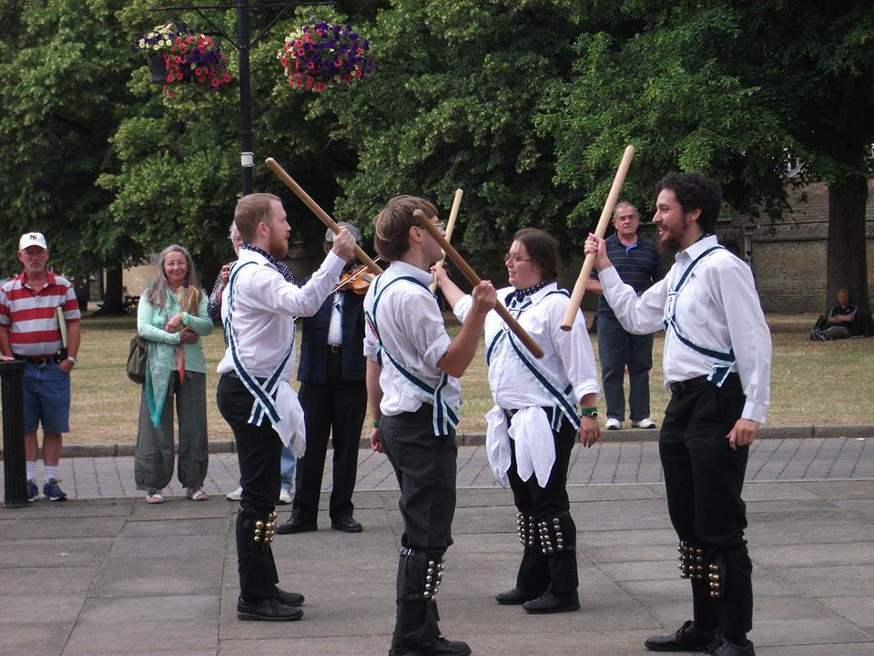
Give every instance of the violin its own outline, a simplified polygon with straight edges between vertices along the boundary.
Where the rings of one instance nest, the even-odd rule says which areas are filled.
[[[352,291],[357,294],[363,295],[366,294],[372,281],[375,279],[376,275],[370,271],[367,265],[362,265],[350,271],[344,271],[341,276],[338,284],[333,288],[332,292],[343,291]]]

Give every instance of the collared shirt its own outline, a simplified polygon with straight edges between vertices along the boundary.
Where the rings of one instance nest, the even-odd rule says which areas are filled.
[[[238,357],[248,373],[258,378],[271,375],[293,341],[295,333],[294,318],[302,316],[310,316],[318,310],[338,280],[345,261],[330,251],[322,264],[306,284],[300,287],[286,281],[264,256],[253,251],[241,249],[234,268],[253,261],[240,271],[234,284],[234,302],[232,322]],[[219,375],[234,371],[230,350],[228,348],[217,369]],[[295,356],[294,351],[283,369],[282,380],[288,381],[294,369]],[[221,313],[223,324],[227,317],[228,305],[228,287],[222,294]]]
[[[62,276],[46,271],[46,285],[37,290],[27,284],[25,272],[0,286],[0,325],[9,327],[9,341],[13,354],[28,357],[45,357],[56,353],[62,349],[62,339],[57,314],[59,307],[67,323],[79,322],[81,316],[72,284]]]
[[[442,314],[435,298],[427,288],[434,280],[429,273],[401,261],[395,261],[372,282],[365,297],[364,305],[367,321],[365,330],[364,353],[368,359],[377,361],[380,349],[379,338],[393,358],[401,363],[407,370],[432,387],[438,384],[444,372],[436,365],[448,350],[451,339],[446,330]],[[383,394],[380,406],[381,413],[388,416],[417,411],[423,403],[431,403],[430,397],[407,381],[394,365],[382,358],[380,384]],[[451,406],[457,408],[462,404],[459,380],[449,375],[447,384],[442,391],[443,398]],[[371,322],[373,318],[374,291],[385,288],[384,292],[380,295],[375,318],[379,333],[378,338]],[[401,281],[388,286],[389,282],[400,277],[411,277],[423,284]]]
[[[582,312],[577,313],[572,331],[563,331],[561,327],[569,300],[564,294],[552,293],[559,289],[554,281],[528,297],[519,305],[512,299],[508,305],[506,300],[514,290],[511,286],[498,291],[498,302],[509,308],[510,312],[544,352],[543,358],[537,360],[530,356],[535,365],[563,389],[570,382],[573,388],[571,395],[577,402],[585,395],[599,392],[599,385],[592,347],[586,328]],[[503,409],[516,410],[534,406],[547,407],[555,405],[553,397],[537,384],[527,366],[522,362],[505,335],[496,344],[491,354],[488,375],[490,388],[496,404]],[[484,335],[487,347],[493,343],[499,333],[505,333],[510,330],[497,312],[491,310],[486,317]],[[472,306],[472,298],[468,294],[455,305],[454,312],[460,321],[464,321]],[[514,337],[522,350],[527,353],[524,346]]]
[[[518,475],[525,481],[535,474],[541,488],[547,485],[555,460],[555,451],[553,431],[544,408],[559,406],[556,398],[542,385],[520,357],[510,341],[509,328],[496,311],[487,313],[484,332],[489,361],[488,379],[495,405],[486,416],[488,424],[486,447],[490,466],[498,482],[505,486],[511,462],[510,438],[514,441]],[[553,281],[520,302],[514,298],[514,288],[508,287],[498,291],[498,301],[506,307],[543,351],[543,358],[536,359],[525,351],[525,345],[517,344],[541,374],[562,392],[570,385],[572,389],[570,393],[576,403],[585,395],[599,392],[599,387],[593,352],[582,312],[577,312],[572,331],[563,331],[561,327],[569,300],[568,295],[557,293],[557,284]],[[472,297],[468,295],[459,300],[454,309],[456,316],[463,322],[472,307]],[[511,422],[507,421],[506,410],[516,410]]]
[[[730,371],[739,373],[746,399],[742,417],[760,422],[765,420],[770,399],[771,340],[751,271],[745,263],[725,249],[720,249],[703,258],[697,265],[676,299],[675,316],[685,336],[698,346],[724,350],[733,349],[736,360]],[[706,250],[718,245],[717,238],[711,234],[676,255],[674,264],[664,279],[651,287],[638,298],[634,289],[622,282],[614,267],[601,271],[600,276],[605,295],[617,318],[627,331],[637,334],[647,334],[663,328],[668,295],[694,260]],[[682,344],[672,329],[666,332],[663,357],[665,385],[709,374],[714,364],[713,360]]]
[[[654,242],[638,234],[636,243],[630,247],[621,243],[615,232],[605,239],[608,257],[613,264],[623,282],[632,286],[639,296],[654,283],[664,278],[666,274],[664,263]],[[598,297],[598,303],[596,315],[600,318],[615,318],[614,313],[603,294]],[[593,270],[590,277],[595,280],[599,279],[598,272]]]

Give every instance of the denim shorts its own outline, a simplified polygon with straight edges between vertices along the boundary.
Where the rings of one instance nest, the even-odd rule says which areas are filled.
[[[55,433],[69,433],[70,389],[70,376],[62,371],[57,364],[52,362],[44,365],[27,363],[23,376],[24,432],[35,432],[41,423],[43,431]]]

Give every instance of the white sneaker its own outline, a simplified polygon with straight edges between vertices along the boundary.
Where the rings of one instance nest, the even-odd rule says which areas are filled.
[[[284,488],[281,488],[279,495],[278,503],[281,505],[287,505],[292,503],[292,497],[290,491]]]
[[[238,487],[237,489],[227,494],[226,497],[229,501],[240,501],[242,493],[242,487]]]
[[[632,427],[638,428],[649,429],[653,429],[657,427],[654,421],[647,417],[639,421],[632,421],[631,423]]]
[[[622,426],[622,422],[615,418],[608,418],[604,428],[607,430],[619,430]]]

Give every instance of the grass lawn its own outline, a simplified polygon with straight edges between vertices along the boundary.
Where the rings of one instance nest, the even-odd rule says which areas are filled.
[[[819,342],[809,341],[807,330],[815,321],[816,315],[773,315],[768,317],[774,344],[772,379],[772,402],[768,420],[769,425],[874,424],[874,338]],[[65,436],[65,445],[135,443],[141,387],[130,382],[124,372],[129,342],[135,331],[135,317],[103,318],[84,317],[82,324],[82,342],[78,364],[73,373],[73,396],[71,414],[71,432]],[[480,353],[462,380],[465,399],[459,433],[481,433],[485,431],[484,415],[492,405],[481,347]],[[208,419],[210,439],[229,440],[233,436],[215,406],[214,391],[217,383],[216,366],[225,349],[219,327],[203,341],[207,359]],[[663,332],[656,335],[652,376],[652,416],[659,423],[669,395],[662,388],[662,362]],[[593,342],[597,361],[597,339]]]

